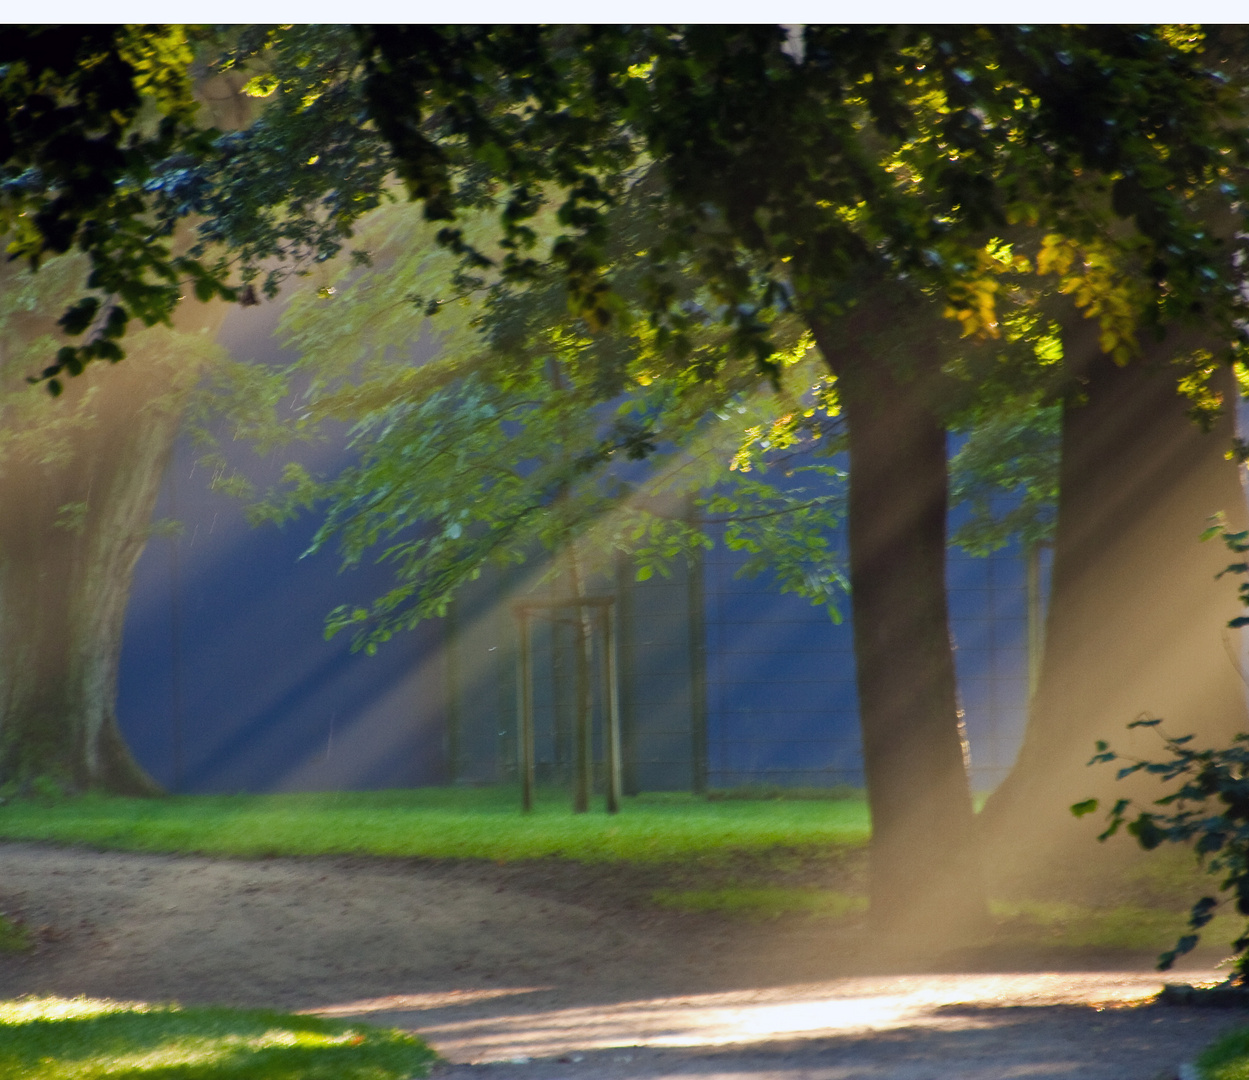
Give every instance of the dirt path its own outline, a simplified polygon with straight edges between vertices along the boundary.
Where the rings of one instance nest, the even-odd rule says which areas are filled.
[[[612,873],[556,863],[495,865],[364,859],[279,859],[255,862],[86,852],[35,845],[0,844],[0,909],[20,913],[41,939],[36,950],[21,956],[0,956],[0,997],[42,993],[273,1006],[367,1019],[421,1031],[450,1062],[438,1068],[444,1078],[488,1077],[492,1080],[638,1080],[680,1076],[716,1080],[1004,1080],[1010,1076],[1062,1080],[1153,1080],[1169,1076],[1221,1030],[1249,1022],[1249,1016],[1208,1009],[1123,1006],[1151,995],[1161,984],[1145,957],[1103,957],[1097,971],[1064,970],[1061,956],[966,957],[918,966],[911,958],[866,955],[852,929],[801,921],[761,924],[661,913],[634,902]]]

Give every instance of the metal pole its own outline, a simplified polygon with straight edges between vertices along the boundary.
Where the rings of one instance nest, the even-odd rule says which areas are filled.
[[[173,776],[172,790],[174,794],[183,793],[185,785],[184,718],[182,684],[182,642],[180,533],[175,533],[171,540],[171,575],[170,604],[171,700]],[[179,472],[176,457],[168,469],[170,488],[169,517],[176,521],[179,512],[177,496]]]
[[[517,609],[519,635],[518,660],[518,699],[519,727],[518,750],[523,812],[530,812],[533,807],[534,767],[534,750],[532,672],[528,619],[528,612],[524,607]]]
[[[605,605],[603,612],[604,667],[606,684],[604,697],[606,717],[605,732],[605,750],[607,777],[606,811],[611,814],[619,813],[622,790],[621,744],[619,714],[616,610],[614,605]]]

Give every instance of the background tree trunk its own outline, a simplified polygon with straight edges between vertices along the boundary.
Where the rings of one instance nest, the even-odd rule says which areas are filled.
[[[152,513],[186,402],[226,307],[189,302],[179,312],[177,332],[158,327],[129,339],[127,359],[115,367],[100,364],[68,383],[62,398],[40,402],[31,412],[20,446],[11,450],[0,476],[0,780],[23,785],[42,775],[70,789],[146,794],[160,790],[125,747],[114,713],[123,628],[134,568],[148,538]],[[32,386],[25,393],[45,394]]]
[[[835,373],[849,436],[849,558],[860,717],[872,831],[870,867],[870,903],[873,920],[888,931],[927,932],[939,940],[963,934],[988,918],[983,879],[973,835],[974,821],[959,714],[948,615],[945,573],[948,484],[946,434],[931,392],[931,378],[900,379],[884,356],[874,354],[871,341],[841,331],[841,344],[830,327],[815,327],[816,340]]]
[[[1090,838],[1101,829],[1101,814],[1078,822],[1067,811],[1072,803],[1091,796],[1158,798],[1163,792],[1152,776],[1117,784],[1113,767],[1086,768],[1098,738],[1122,752],[1157,760],[1163,749],[1154,732],[1124,728],[1142,714],[1161,718],[1171,735],[1197,733],[1199,744],[1224,743],[1249,724],[1245,684],[1239,669],[1240,635],[1226,626],[1239,611],[1234,580],[1216,578],[1232,559],[1221,542],[1199,543],[1199,536],[1215,512],[1223,512],[1234,530],[1249,528],[1238,466],[1224,457],[1231,444],[1236,389],[1230,368],[1215,376],[1229,408],[1211,432],[1205,433],[1185,415],[1187,404],[1176,392],[1176,369],[1158,360],[1175,349],[1154,347],[1155,358],[1120,368],[1092,346],[1085,387],[1086,404],[1071,402],[1064,412],[1059,509],[1044,656],[1024,742],[1015,768],[991,798],[980,818],[996,862],[1041,870],[1076,849],[1095,856]]]

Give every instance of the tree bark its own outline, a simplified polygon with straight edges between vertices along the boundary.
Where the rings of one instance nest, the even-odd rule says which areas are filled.
[[[890,932],[924,932],[945,940],[972,930],[987,917],[961,727],[948,616],[945,571],[948,484],[946,434],[933,397],[932,377],[902,375],[874,347],[872,336],[855,334],[853,321],[837,328],[812,320],[817,343],[838,379],[839,398],[847,423],[849,450],[849,560],[860,716],[872,834],[870,858],[870,904],[873,921]]]
[[[133,758],[121,735],[114,712],[124,623],[134,567],[147,542],[151,516],[188,394],[225,307],[192,303],[178,314],[178,333],[161,327],[135,335],[127,341],[128,357],[116,367],[97,365],[69,383],[61,398],[42,402],[0,474],[0,779],[25,788],[41,776],[71,791],[102,790],[128,794],[153,794],[160,789]]]
[[[1239,612],[1235,581],[1216,577],[1233,560],[1221,542],[1199,543],[1211,515],[1221,511],[1235,531],[1249,527],[1237,464],[1225,458],[1234,430],[1231,410],[1237,394],[1230,369],[1221,369],[1215,378],[1229,408],[1208,434],[1186,416],[1186,402],[1176,392],[1175,370],[1163,362],[1175,346],[1154,348],[1154,357],[1121,369],[1091,346],[1083,390],[1087,403],[1069,402],[1064,414],[1059,508],[1044,654],[1025,739],[1015,767],[984,808],[981,825],[999,864],[1043,871],[1075,850],[1095,854],[1090,838],[1101,828],[1101,816],[1076,823],[1067,807],[1087,797],[1156,799],[1163,793],[1153,776],[1116,783],[1114,766],[1086,769],[1096,739],[1106,740],[1114,750],[1157,761],[1163,748],[1154,732],[1124,727],[1139,716],[1160,717],[1171,735],[1197,734],[1199,743],[1225,743],[1249,726],[1238,633],[1226,625]]]

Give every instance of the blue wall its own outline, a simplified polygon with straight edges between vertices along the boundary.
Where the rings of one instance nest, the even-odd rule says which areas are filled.
[[[351,653],[347,638],[322,639],[324,614],[341,603],[367,602],[390,583],[387,568],[368,565],[342,575],[333,551],[301,559],[316,524],[310,519],[255,530],[246,523],[241,502],[213,492],[188,443],[182,442],[170,466],[156,516],[182,519],[182,536],[153,538],[137,567],[121,663],[118,719],[139,760],[170,790],[198,792],[381,788],[446,782],[448,741],[454,743],[459,779],[485,781],[508,775],[515,744],[514,627],[506,605],[480,595],[464,604],[457,651],[444,650],[445,622],[433,622],[390,641],[373,657]],[[840,626],[802,599],[778,593],[767,580],[736,580],[740,557],[718,548],[703,563],[707,783],[714,788],[753,783],[816,785],[863,783],[849,607]],[[1008,549],[982,560],[951,551],[948,570],[953,634],[975,787],[990,789],[1010,767],[1022,735],[1027,687],[1025,571],[1018,551]],[[697,648],[687,631],[691,584],[683,570],[672,579],[631,587],[622,608],[623,716],[637,763],[631,774],[638,788],[688,788],[694,776],[692,723],[698,710],[691,674]],[[233,312],[220,339],[238,356],[272,362],[282,358],[270,339],[278,308]],[[264,488],[279,468],[236,444],[228,452]],[[326,471],[343,458],[342,449],[320,443],[304,452],[305,465]],[[448,671],[458,671],[456,695],[448,685]]]
[[[709,784],[716,788],[756,782],[815,786],[864,783],[849,597],[841,604],[843,621],[835,625],[825,611],[791,595],[781,595],[766,578],[743,580],[733,577],[744,559],[718,547],[707,559],[706,574]],[[989,790],[1005,776],[1017,753],[1027,717],[1027,610],[1025,568],[1021,552],[1014,545],[981,559],[951,549],[947,565],[951,628],[975,790]]]
[[[373,657],[351,652],[347,637],[323,640],[324,616],[336,605],[370,600],[390,581],[386,569],[367,565],[342,575],[333,551],[302,559],[316,525],[309,516],[280,528],[249,526],[241,501],[213,491],[189,441],[183,439],[167,471],[155,518],[178,518],[185,525],[180,537],[153,537],[137,565],[121,657],[117,717],[140,762],[169,790],[192,792],[366,789],[437,783],[443,778],[443,678],[436,623],[395,639]],[[275,363],[284,357],[270,337],[279,312],[277,304],[254,309],[233,309],[218,339],[237,357]],[[226,443],[226,455],[263,486],[276,480],[281,463],[259,459],[246,446]],[[328,469],[344,457],[342,448],[318,443],[300,455],[309,469]]]

